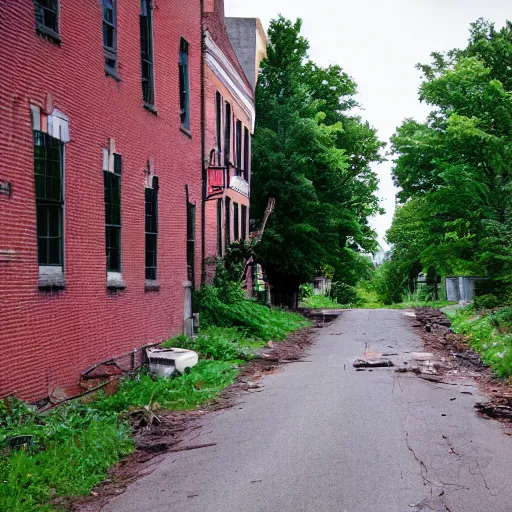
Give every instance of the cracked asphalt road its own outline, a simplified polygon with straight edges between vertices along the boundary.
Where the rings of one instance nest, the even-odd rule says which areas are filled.
[[[351,363],[363,354],[366,344],[375,351],[398,353],[390,358],[400,365],[410,352],[423,350],[422,342],[410,326],[412,320],[397,310],[349,310],[318,334],[306,362],[286,365],[282,372],[263,378],[264,392],[241,395],[239,406],[205,417],[200,437],[190,444],[217,443],[214,447],[168,454],[153,473],[139,480],[103,508],[104,512],[405,512],[441,511],[456,512],[512,512],[512,438],[504,434],[502,424],[478,417],[472,406],[480,398],[470,382],[453,385],[428,382],[410,374],[396,374],[393,368],[379,368],[372,371],[356,371]]]

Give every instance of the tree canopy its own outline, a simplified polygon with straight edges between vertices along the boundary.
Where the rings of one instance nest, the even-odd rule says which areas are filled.
[[[301,34],[301,20],[291,21],[279,16],[272,21],[268,32],[269,42],[267,58],[263,61],[256,93],[258,115],[253,147],[252,200],[252,218],[262,219],[268,197],[276,198],[276,206],[257,251],[258,258],[265,266],[272,285],[290,290],[296,289],[300,283],[310,281],[326,264],[335,269],[337,279],[354,285],[363,270],[360,252],[374,252],[377,248],[376,236],[369,224],[369,218],[380,212],[376,192],[379,184],[370,164],[382,161],[381,148],[385,145],[377,137],[375,129],[355,114],[357,85],[337,64],[322,68],[308,58],[309,43]]]
[[[432,63],[418,66],[423,78],[419,93],[420,99],[433,107],[427,121],[423,123],[410,119],[405,120],[391,140],[395,162],[393,173],[395,183],[400,189],[398,196],[400,203],[387,237],[393,248],[393,262],[402,269],[401,278],[405,282],[409,270],[435,268],[439,274],[486,275],[503,282],[510,282],[512,257],[511,163],[512,151],[512,24],[508,22],[500,31],[491,22],[481,19],[471,25],[467,48],[432,54]]]

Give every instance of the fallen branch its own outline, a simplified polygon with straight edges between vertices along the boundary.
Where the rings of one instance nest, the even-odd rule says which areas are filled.
[[[215,446],[218,444],[216,443],[208,443],[206,444],[189,446],[185,447],[177,448],[169,450],[169,452],[175,452],[188,451],[198,449]]]

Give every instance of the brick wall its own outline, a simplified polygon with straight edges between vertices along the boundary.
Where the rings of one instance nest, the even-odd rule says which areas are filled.
[[[117,1],[119,81],[105,75],[102,36],[102,12],[100,0],[60,0],[60,46],[35,33],[34,0],[5,0],[0,11],[3,64],[0,70],[0,180],[12,183],[12,197],[0,195],[0,251],[14,251],[14,256],[0,256],[0,345],[2,349],[2,367],[0,371],[0,396],[12,392],[24,399],[35,400],[52,393],[56,386],[73,390],[80,374],[92,364],[152,342],[160,341],[180,332],[183,325],[183,283],[186,279],[186,212],[185,185],[189,187],[190,199],[197,204],[196,227],[196,280],[200,279],[201,157],[200,85],[201,17],[199,0],[155,2],[154,24],[155,114],[142,107],[139,29],[139,0]],[[65,146],[65,197],[64,262],[66,289],[53,293],[38,291],[38,275],[32,130],[29,103],[45,108],[50,94],[52,105],[69,117],[71,141]],[[116,293],[106,291],[105,241],[102,154],[110,138],[115,139],[116,150],[123,158],[122,191],[122,272],[127,289]],[[148,159],[152,160],[160,182],[159,203],[158,292],[145,292],[144,229],[144,180]],[[191,137],[180,130],[178,62],[180,37],[186,38],[190,45]]]

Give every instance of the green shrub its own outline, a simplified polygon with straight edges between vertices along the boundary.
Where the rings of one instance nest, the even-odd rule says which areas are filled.
[[[201,331],[200,335],[194,339],[183,336],[176,337],[164,343],[163,347],[176,347],[194,350],[198,352],[204,358],[223,361],[242,360],[250,359],[254,355],[254,351],[250,347],[256,345],[245,337],[242,331],[236,328],[229,328],[211,327]]]
[[[344,283],[338,282],[333,282],[331,289],[330,296],[338,305],[342,304],[348,306],[357,306],[361,301],[358,295],[357,289],[353,286]]]
[[[305,300],[313,296],[314,292],[313,287],[313,285],[309,283],[305,284],[302,284],[299,289],[299,297],[301,301]]]
[[[492,294],[485,294],[487,295],[476,296],[474,300],[475,306],[479,309],[491,309],[495,308],[499,306],[501,301],[498,297]]]

